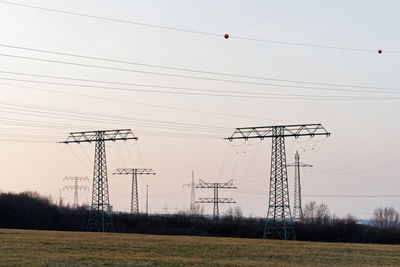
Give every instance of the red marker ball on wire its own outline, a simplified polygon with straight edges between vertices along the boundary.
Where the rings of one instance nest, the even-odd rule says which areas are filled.
[[[381,54],[382,52],[381,48],[380,50],[379,48],[378,53]]]
[[[225,34],[224,37],[226,39],[230,38],[229,37],[229,34]]]

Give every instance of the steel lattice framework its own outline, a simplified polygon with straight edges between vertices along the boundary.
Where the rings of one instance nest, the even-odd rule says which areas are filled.
[[[313,165],[302,163],[300,161],[300,156],[298,152],[299,151],[296,151],[295,158],[295,162],[286,166],[290,167],[294,167],[295,169],[294,184],[294,204],[293,209],[292,216],[295,221],[302,221],[303,219],[302,203],[301,198],[301,187],[300,172],[300,168],[303,167],[313,167]]]
[[[219,198],[218,193],[219,195],[219,189],[237,189],[237,187],[233,185],[233,180],[229,180],[228,182],[224,183],[209,183],[202,181],[204,180],[199,179],[199,183],[194,187],[197,188],[213,188],[214,190],[214,197],[212,198],[199,198],[199,200],[195,202],[198,203],[204,203],[209,204],[213,203],[214,204],[213,211],[213,219],[218,221],[219,217],[219,203],[236,203],[233,198]]]
[[[301,136],[308,136],[313,137],[319,135],[329,136],[330,135],[321,124],[302,124],[300,125],[285,125],[273,126],[251,127],[237,128],[231,137],[225,138],[230,141],[237,139],[242,139],[246,140],[254,138],[263,139],[268,138],[272,138],[271,162],[269,195],[269,203],[264,233],[263,237],[271,239],[295,239],[295,236],[292,217],[291,217],[289,197],[285,145],[285,137],[293,137],[297,138]]]
[[[87,228],[88,231],[103,232],[114,232],[114,227],[112,219],[112,211],[109,202],[109,194],[107,172],[105,142],[108,141],[116,141],[121,140],[125,141],[130,140],[137,140],[138,138],[134,136],[130,129],[119,129],[117,130],[103,130],[97,131],[75,132],[69,134],[66,141],[60,142],[65,144],[89,142],[87,143],[95,142],[94,172],[93,173],[92,203]]]
[[[139,213],[138,189],[137,183],[137,179],[138,175],[153,175],[157,174],[151,169],[141,168],[119,168],[112,174],[117,175],[132,175],[132,181],[131,202],[131,209],[130,213],[133,214],[138,215]]]
[[[195,200],[195,187],[196,185],[194,181],[194,169],[192,172],[192,180],[190,184],[184,184],[183,187],[190,187],[191,191],[191,196],[190,207],[190,211],[193,215],[194,214],[196,213]]]
[[[87,182],[90,180],[86,177],[80,177],[74,176],[64,177],[63,181],[73,181],[74,183],[74,185],[66,185],[62,188],[65,190],[74,190],[74,203],[73,207],[76,209],[77,209],[79,204],[78,201],[78,191],[81,190],[89,190],[89,187],[87,186],[83,186],[79,185],[79,182]]]

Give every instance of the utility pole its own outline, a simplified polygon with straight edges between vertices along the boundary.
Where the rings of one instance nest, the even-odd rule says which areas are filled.
[[[302,163],[300,161],[300,156],[298,152],[299,151],[296,151],[295,158],[295,162],[286,166],[291,167],[295,167],[294,186],[294,206],[292,216],[294,221],[299,221],[303,220],[303,215],[301,197],[301,191],[300,172],[300,168],[303,167],[313,167],[313,165]]]
[[[137,179],[138,175],[153,175],[157,174],[151,169],[137,168],[119,168],[112,174],[115,175],[132,175],[132,181],[131,202],[131,209],[130,213],[133,214],[138,215],[139,213],[138,192]]]
[[[77,209],[79,204],[78,201],[78,191],[81,190],[89,190],[88,186],[80,186],[78,181],[87,182],[90,180],[86,177],[80,177],[74,176],[64,177],[63,181],[73,181],[74,183],[74,185],[65,185],[63,188],[63,190],[74,190],[74,203],[73,207],[76,209]]]
[[[237,187],[233,185],[233,180],[229,180],[228,182],[224,183],[207,183],[200,179],[199,178],[199,183],[194,187],[197,188],[213,188],[214,190],[214,197],[212,198],[198,198],[200,199],[194,203],[205,203],[209,204],[212,203],[214,204],[213,213],[213,219],[215,220],[219,220],[219,203],[236,203],[233,198],[219,198],[219,189],[237,189]]]
[[[148,210],[149,206],[148,205],[148,191],[149,185],[147,185],[146,188],[146,213],[147,217],[149,213]]]
[[[192,180],[190,184],[184,184],[183,187],[190,187],[191,191],[190,211],[193,216],[196,212],[195,201],[195,187],[196,185],[194,181],[194,170],[192,170]]]
[[[65,144],[76,143],[78,144],[86,142],[88,143],[95,142],[94,172],[93,175],[92,201],[87,228],[88,231],[101,232],[114,232],[114,227],[112,219],[112,211],[109,202],[109,196],[107,172],[105,144],[106,141],[118,141],[137,140],[138,138],[134,136],[134,135],[130,129],[120,129],[116,130],[102,130],[98,131],[76,132],[70,133],[66,141],[60,142]]]
[[[293,137],[297,138],[303,136],[308,136],[313,137],[317,135],[323,135],[328,136],[330,135],[321,124],[302,124],[300,125],[285,125],[273,126],[251,127],[237,128],[232,135],[232,136],[226,139],[230,141],[238,139],[242,139],[246,140],[256,138],[261,140],[268,138],[272,138],[271,163],[269,198],[269,204],[263,238],[273,239],[296,240],[290,208],[286,160],[285,143],[285,137]]]

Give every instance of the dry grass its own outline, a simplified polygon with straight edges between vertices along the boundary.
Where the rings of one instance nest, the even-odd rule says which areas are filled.
[[[177,236],[140,235],[136,234],[118,234],[50,231],[41,231],[0,229],[0,265],[123,265],[146,266],[286,266],[400,266],[400,245],[380,245],[329,243],[263,240],[259,239],[247,239]]]

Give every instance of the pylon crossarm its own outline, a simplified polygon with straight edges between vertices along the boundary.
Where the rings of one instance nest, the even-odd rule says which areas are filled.
[[[298,166],[301,167],[315,167],[312,165],[303,163],[299,163]],[[296,163],[290,163],[292,164],[288,164],[285,166],[289,167],[293,167],[297,166]]]
[[[66,140],[66,141],[59,142],[65,144],[74,143],[93,142],[101,140],[102,141],[113,141],[124,140],[122,141],[131,140],[138,140],[138,138],[134,136],[134,135],[130,129],[120,129],[116,130],[110,130],[94,131],[78,132],[74,132],[70,133]]]
[[[125,175],[133,174],[136,172],[137,175],[153,175],[157,174],[152,170],[154,169],[138,168],[119,168],[112,174],[115,175]]]
[[[194,187],[199,188],[216,188],[233,189],[237,189],[236,185],[235,187],[232,179],[225,183],[208,183],[200,179],[199,178],[199,183]]]
[[[89,178],[88,177],[74,176],[66,176],[68,177],[64,177],[63,180],[64,181],[85,181],[85,182],[89,181]]]
[[[89,190],[89,187],[87,186],[77,186],[71,185],[67,185],[63,187],[63,190],[75,190],[73,189],[82,190]]]
[[[236,203],[236,201],[232,198],[220,198],[216,199],[212,198],[200,198],[194,203],[199,203],[208,204],[217,202],[220,203]]]
[[[260,139],[276,137],[293,137],[308,136],[313,137],[319,135],[329,136],[330,135],[321,124],[302,124],[300,125],[288,125],[272,126],[250,127],[236,128],[234,132],[231,137],[225,138],[230,141],[237,139],[243,139],[258,138]],[[282,128],[283,132],[278,133],[273,130],[277,128]]]

